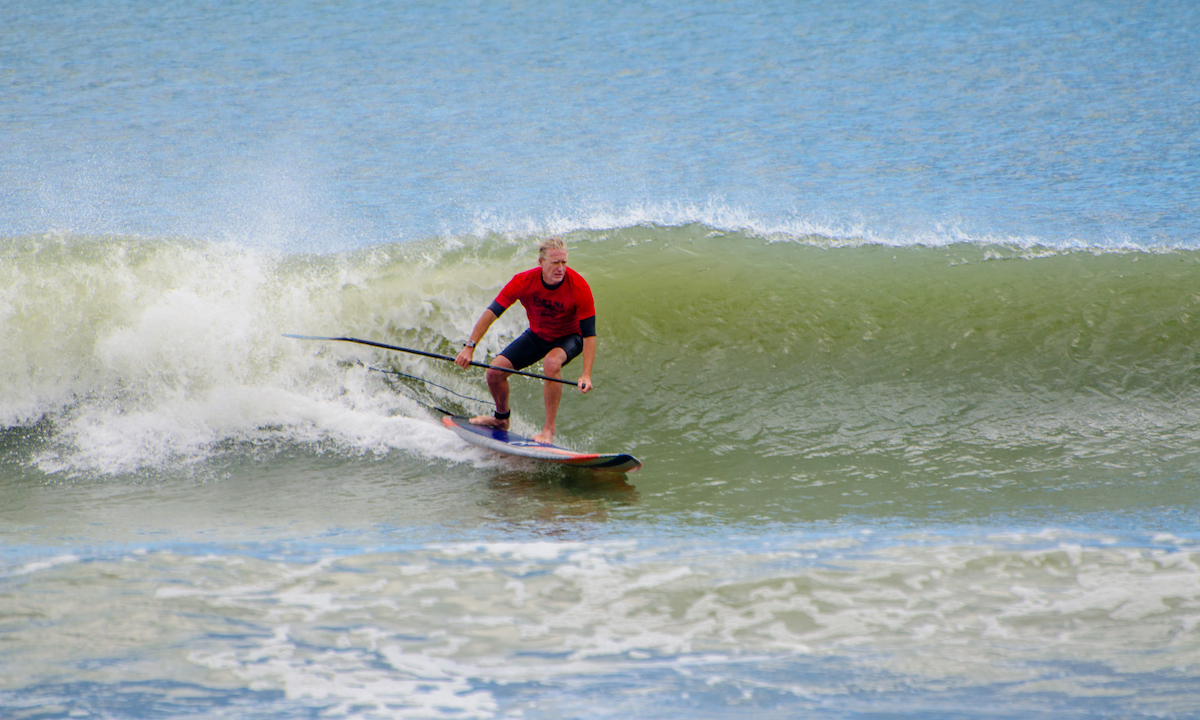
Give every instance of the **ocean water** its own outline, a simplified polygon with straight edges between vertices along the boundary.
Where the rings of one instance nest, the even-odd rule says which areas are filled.
[[[18,718],[1200,718],[1200,42],[1200,6],[1182,2],[1011,2],[334,3],[98,2],[0,5],[0,716]],[[408,354],[282,335],[347,335],[451,355],[506,279],[536,263],[536,241],[560,234],[597,297],[599,346],[592,394],[566,392],[556,440],[575,449],[633,452],[645,466],[631,475],[575,471],[489,454],[443,429],[436,410],[487,411],[482,374]],[[540,426],[540,384],[513,379],[516,429]],[[518,309],[498,321],[480,348],[491,356],[525,328]]]

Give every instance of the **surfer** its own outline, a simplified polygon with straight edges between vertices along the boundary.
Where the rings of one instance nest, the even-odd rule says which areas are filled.
[[[542,359],[544,375],[561,379],[561,368],[581,354],[583,359],[583,371],[576,385],[584,394],[592,390],[591,375],[596,350],[595,309],[590,287],[580,274],[567,267],[568,252],[561,238],[549,238],[539,244],[538,267],[514,275],[480,317],[454,362],[465,369],[471,362],[476,345],[506,309],[519,299],[526,312],[530,327],[495,358],[491,365],[519,371]],[[470,423],[508,430],[510,417],[508,373],[501,369],[489,369],[486,373],[486,381],[495,402],[495,413],[471,418]],[[557,413],[562,393],[562,384],[546,381],[544,387],[545,422],[542,431],[532,439],[547,444],[553,441]]]

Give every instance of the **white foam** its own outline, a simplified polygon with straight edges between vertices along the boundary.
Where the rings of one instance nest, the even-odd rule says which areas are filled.
[[[1176,673],[1200,652],[1200,559],[1195,552],[1147,546],[1108,545],[1062,532],[991,538],[886,538],[882,544],[847,535],[841,545],[822,537],[771,538],[767,553],[762,542],[700,539],[605,543],[512,542],[434,546],[398,553],[364,554],[303,563],[156,553],[121,557],[117,577],[99,560],[65,569],[73,584],[70,597],[47,593],[45,611],[58,620],[13,629],[23,647],[53,648],[56,634],[71,633],[134,596],[153,597],[153,622],[138,625],[138,647],[169,662],[185,651],[190,664],[212,674],[204,682],[280,691],[299,705],[321,705],[332,716],[378,712],[397,717],[493,717],[502,704],[488,686],[518,683],[574,685],[644,677],[650,667],[660,674],[648,687],[660,687],[666,674],[721,683],[736,663],[786,663],[799,656],[850,661],[861,679],[878,672],[913,687],[993,687],[998,681],[1014,692],[1031,692],[1052,682],[1057,692],[1087,698],[1130,673]],[[75,562],[71,555],[26,564],[24,583],[62,582],[50,568]],[[762,675],[759,687],[782,693],[813,692],[811,684]],[[1098,684],[1071,669],[1077,663],[1104,668],[1111,678]]]
[[[432,421],[418,404],[393,391],[363,365],[395,360],[395,355],[358,346],[300,341],[281,337],[285,333],[379,337],[380,331],[423,332],[422,341],[465,335],[473,321],[483,293],[476,287],[459,287],[428,267],[434,260],[393,257],[389,250],[342,258],[304,258],[228,245],[197,245],[165,241],[99,240],[52,236],[29,240],[20,253],[18,281],[6,292],[0,330],[10,341],[1,347],[0,422],[9,425],[32,422],[42,416],[56,417],[54,438],[34,462],[44,471],[54,473],[119,473],[204,460],[229,442],[334,442],[350,451],[384,453],[397,450],[457,461],[490,462]],[[429,363],[406,358],[397,362],[406,369],[429,373]],[[503,343],[508,325],[501,324],[488,342]],[[462,374],[451,379],[469,383]]]
[[[78,562],[80,557],[68,554],[27,563],[12,573],[14,575],[26,575],[38,572],[64,564]]]

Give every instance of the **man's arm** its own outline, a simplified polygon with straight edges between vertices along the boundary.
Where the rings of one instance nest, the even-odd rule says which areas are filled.
[[[478,343],[484,336],[490,327],[498,317],[494,311],[490,308],[485,310],[477,322],[469,338],[472,343]],[[465,345],[460,351],[455,359],[455,363],[464,368],[468,367],[473,357],[474,347]],[[584,366],[587,367],[586,361]]]
[[[582,353],[583,369],[582,374],[577,383],[581,392],[586,393],[592,389],[591,374],[597,347],[597,340],[596,336],[583,337],[583,346]]]

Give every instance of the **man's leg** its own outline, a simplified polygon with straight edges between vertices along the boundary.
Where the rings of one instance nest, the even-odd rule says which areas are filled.
[[[485,378],[495,403],[497,414],[506,416],[502,419],[491,415],[480,415],[470,419],[470,424],[492,427],[503,430],[508,430],[510,423],[506,414],[510,412],[509,404],[509,385],[508,381],[509,373],[494,369],[488,369],[485,374]],[[513,365],[505,355],[499,355],[493,359],[492,365],[512,369]]]
[[[541,432],[533,437],[535,441],[548,444],[552,443],[555,431],[557,411],[561,400],[563,384],[544,380],[545,423]],[[555,347],[543,360],[543,371],[546,376],[557,378],[561,378],[561,369],[568,359],[566,352],[561,348]]]

